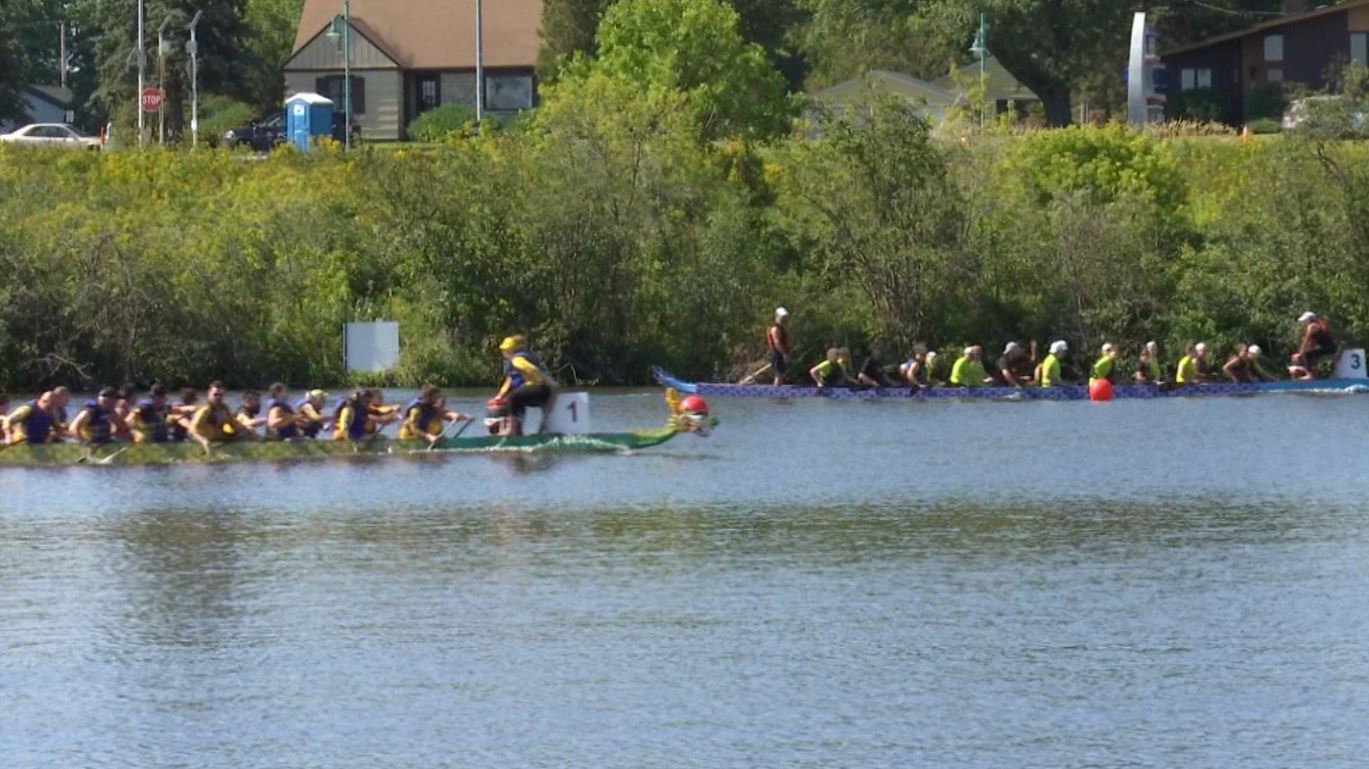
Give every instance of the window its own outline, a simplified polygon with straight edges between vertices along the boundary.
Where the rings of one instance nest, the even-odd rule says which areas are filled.
[[[1264,38],[1264,58],[1266,62],[1280,62],[1284,61],[1284,40],[1283,35],[1269,35]]]
[[[1186,68],[1181,70],[1181,90],[1187,91],[1196,88],[1196,70],[1191,68]]]
[[[1350,54],[1351,62],[1354,66],[1363,67],[1369,67],[1369,34],[1362,32],[1350,33]]]
[[[438,76],[432,75],[430,76],[422,76],[417,79],[418,113],[421,114],[436,107],[441,104],[439,82]]]
[[[515,75],[486,75],[486,107],[493,111],[510,111],[531,108],[533,104],[533,77],[527,74]]]
[[[1266,79],[1268,83],[1281,83],[1284,79],[1284,73],[1282,68],[1271,68],[1267,71],[1267,75]]]
[[[1212,70],[1208,68],[1197,69],[1196,82],[1196,87],[1200,89],[1212,88]]]
[[[345,110],[346,97],[344,84],[345,78],[339,75],[316,78],[316,91],[334,102],[336,112],[341,113]],[[351,103],[353,116],[364,115],[366,111],[365,90],[365,77],[353,76],[351,79],[352,85]]]

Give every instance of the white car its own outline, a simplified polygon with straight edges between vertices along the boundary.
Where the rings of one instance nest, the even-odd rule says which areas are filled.
[[[77,149],[100,149],[100,140],[83,134],[78,129],[66,124],[49,123],[27,125],[7,134],[0,134],[0,142],[16,144],[24,146],[49,147],[63,147]]]

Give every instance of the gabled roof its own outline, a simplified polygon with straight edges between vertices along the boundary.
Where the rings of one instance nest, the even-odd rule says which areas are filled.
[[[1369,0],[1346,0],[1337,4],[1327,5],[1303,12],[1291,14],[1225,34],[1212,37],[1202,41],[1162,51],[1160,55],[1164,57],[1195,50],[1257,34],[1267,32],[1288,25],[1362,6],[1369,5]]]
[[[473,69],[475,65],[475,0],[350,0],[353,27],[404,69]],[[541,44],[539,33],[543,0],[487,0],[483,3],[484,61],[486,66],[530,68],[536,64]],[[342,8],[337,0],[305,0],[292,53],[292,58],[324,31]]]
[[[1014,77],[996,58],[991,55],[985,61],[986,98],[990,101],[1006,100],[1025,101],[1039,101],[1039,97]],[[933,81],[933,85],[959,93],[963,87],[977,84],[980,74],[980,64],[976,61],[958,69],[954,75],[948,74]]]
[[[70,109],[74,99],[72,92],[68,89],[52,85],[30,85],[25,88],[26,93],[62,109]]]
[[[891,86],[894,90],[919,96],[932,103],[951,104],[958,100],[959,94],[929,82],[901,73],[884,70],[870,70],[863,76],[851,79],[811,93],[812,98],[819,100],[828,100],[856,87],[866,78],[878,85]]]

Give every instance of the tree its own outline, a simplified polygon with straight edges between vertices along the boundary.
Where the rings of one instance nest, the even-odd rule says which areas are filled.
[[[593,54],[594,50],[595,36],[601,17],[610,0],[544,0],[540,32],[542,43],[538,65],[539,73],[543,79],[553,79],[562,62],[579,53]]]
[[[190,82],[185,44],[188,39],[186,25],[196,11],[204,11],[197,30],[198,48],[199,89],[243,98],[248,93],[248,79],[243,76],[259,63],[246,44],[248,28],[244,21],[244,0],[146,0],[145,17],[148,86],[158,83],[157,29],[167,18],[166,38],[169,46],[165,59],[166,118],[168,135],[176,136],[183,132]],[[87,108],[103,118],[113,118],[135,105],[136,75],[137,0],[84,0],[84,20],[93,37],[93,61],[98,72],[97,83]]]
[[[247,29],[245,48],[250,52],[249,67],[242,74],[246,100],[259,110],[279,109],[284,99],[284,86],[283,69],[292,52],[298,23],[301,15],[303,0],[245,0],[244,19]]]
[[[654,87],[678,90],[687,94],[705,138],[741,133],[763,136],[784,132],[794,112],[781,75],[772,67],[760,45],[746,42],[741,36],[740,18],[734,9],[720,0],[621,0],[608,9],[598,31],[599,58],[590,65],[590,70],[623,80],[647,91]]]
[[[24,73],[25,65],[21,52],[17,32],[16,16],[9,0],[0,0],[0,120],[17,120],[22,118],[25,112],[22,90],[25,83]]]

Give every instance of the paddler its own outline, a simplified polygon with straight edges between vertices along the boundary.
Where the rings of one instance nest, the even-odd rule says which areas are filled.
[[[869,351],[857,375],[857,382],[862,385],[873,387],[892,387],[893,383],[884,371],[880,344],[875,342],[870,345]]]
[[[266,417],[262,416],[262,403],[260,393],[255,390],[247,390],[243,394],[240,406],[234,414],[235,430],[244,435],[250,434],[254,437],[259,437],[256,431],[267,423]]]
[[[333,436],[334,440],[361,441],[367,437],[368,412],[371,394],[366,388],[358,388],[341,401],[335,414]]]
[[[299,437],[298,419],[294,409],[287,400],[288,390],[284,382],[274,382],[268,389],[268,399],[265,405],[266,415],[266,434],[268,439],[275,440],[291,440]]]
[[[95,400],[87,401],[68,427],[70,434],[82,443],[88,445],[100,445],[108,443],[115,438],[115,424],[117,420],[116,406],[121,396],[121,391],[113,387],[106,387],[99,391]]]
[[[207,454],[212,453],[212,444],[238,440],[249,440],[255,438],[255,434],[240,427],[232,411],[225,401],[225,385],[220,380],[212,381],[206,391],[206,402],[197,408],[190,422],[188,433],[189,437],[202,446]]]
[[[1064,340],[1057,340],[1048,347],[1048,354],[1036,371],[1039,385],[1044,388],[1059,386],[1064,383],[1061,367],[1061,362],[1068,353],[1068,343]]]
[[[179,398],[169,406],[166,418],[169,440],[173,442],[183,442],[189,439],[189,433],[192,420],[199,409],[198,400],[198,394],[194,388],[185,387],[180,390]]]
[[[982,363],[982,347],[976,345],[964,348],[962,356],[953,363],[950,379],[951,386],[974,388],[993,384],[994,380],[989,376]]]
[[[1036,342],[1032,341],[1030,347],[1030,355],[1017,341],[1010,341],[1005,347],[1004,352],[998,359],[996,364],[997,372],[1002,381],[1009,386],[1020,388],[1033,383],[1036,363]]]
[[[136,403],[127,415],[125,423],[132,440],[137,443],[161,443],[169,441],[168,410],[165,385],[154,383],[149,388],[148,397]]]
[[[400,420],[400,406],[385,404],[383,391],[377,388],[369,389],[370,399],[367,409],[367,415],[366,432],[368,436],[377,435],[390,425]]]
[[[1158,343],[1150,340],[1142,349],[1138,358],[1138,364],[1133,379],[1139,384],[1160,385],[1163,381],[1163,371],[1159,356]]]
[[[757,379],[768,371],[772,373],[774,386],[782,386],[792,348],[792,340],[787,326],[788,310],[782,306],[775,310],[774,322],[766,331],[765,338],[767,361],[760,369],[744,378],[740,384],[753,384]]]
[[[70,399],[70,389],[65,386],[58,386],[51,391],[51,398],[52,414],[56,421],[54,428],[58,431],[59,439],[66,434],[69,420],[67,409]]]
[[[1199,384],[1207,381],[1209,372],[1206,362],[1207,350],[1205,343],[1200,342],[1190,346],[1186,355],[1180,359],[1176,373],[1176,383],[1181,385],[1194,384]]]
[[[915,389],[927,388],[931,386],[928,361],[929,355],[934,359],[936,353],[929,353],[925,345],[920,342],[913,345],[911,357],[899,367],[900,375],[909,386]]]
[[[1105,343],[1101,348],[1100,352],[1101,356],[1094,364],[1090,375],[1090,384],[1099,380],[1106,380],[1111,384],[1115,384],[1116,364],[1119,353],[1117,347],[1111,343]]]
[[[1252,345],[1238,344],[1234,355],[1230,357],[1224,365],[1222,371],[1229,380],[1236,383],[1252,383],[1258,381],[1273,381],[1274,378],[1264,371],[1259,362],[1261,351],[1259,345]]]
[[[132,413],[138,402],[138,386],[133,383],[127,383],[118,389],[118,397],[115,407],[115,418],[113,426],[115,440],[133,440],[129,422]]]
[[[428,384],[422,387],[417,397],[406,406],[398,437],[402,440],[426,438],[430,443],[436,443],[442,436],[446,424],[471,418],[458,412],[447,410],[440,389],[434,385]]]
[[[526,349],[526,340],[520,336],[511,336],[502,341],[499,348],[505,362],[506,377],[493,399],[506,400],[512,421],[509,434],[514,436],[522,435],[522,423],[527,408],[537,407],[546,412],[555,395],[555,382],[536,357]]]
[[[1302,326],[1303,334],[1298,350],[1291,358],[1291,364],[1288,369],[1290,375],[1297,379],[1306,380],[1315,378],[1317,362],[1323,358],[1334,356],[1336,352],[1335,343],[1326,320],[1312,312],[1308,311],[1299,316],[1298,322]]]
[[[811,368],[809,372],[812,379],[819,389],[849,386],[854,383],[847,372],[849,364],[849,355],[843,348],[833,347],[827,350],[825,359]]]
[[[9,445],[26,443],[35,445],[54,442],[61,440],[51,392],[44,392],[36,398],[17,407],[4,418],[3,422],[5,443]]]
[[[320,389],[313,389],[308,392],[305,398],[300,401],[294,406],[300,433],[306,438],[315,438],[326,428],[327,420],[324,411],[328,393]]]

